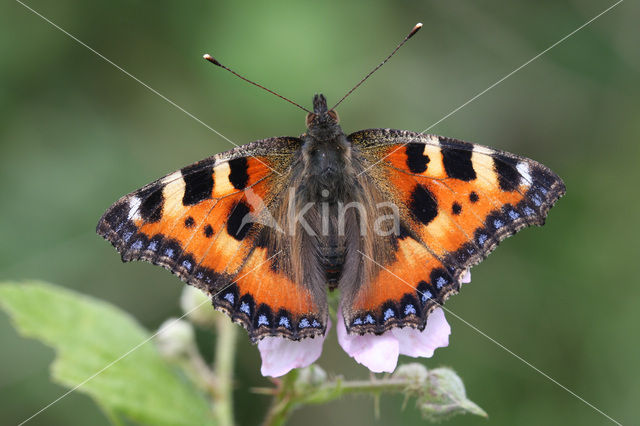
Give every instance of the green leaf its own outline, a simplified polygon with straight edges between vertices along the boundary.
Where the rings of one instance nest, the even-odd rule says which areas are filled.
[[[0,306],[8,312],[19,332],[26,336],[35,338],[54,348],[57,355],[51,367],[53,380],[71,389],[90,378],[76,390],[91,395],[113,423],[119,423],[123,419],[144,424],[163,425],[204,425],[213,424],[210,405],[201,393],[168,365],[159,355],[152,341],[147,341],[151,335],[128,314],[109,304],[54,285],[38,282],[0,284]]]

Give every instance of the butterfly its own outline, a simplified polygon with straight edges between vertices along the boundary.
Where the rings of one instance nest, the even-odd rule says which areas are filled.
[[[483,146],[445,137],[391,129],[367,129],[345,135],[334,107],[329,109],[324,95],[316,94],[306,120],[307,131],[299,137],[277,137],[260,140],[191,164],[121,198],[104,213],[96,230],[120,252],[123,261],[144,260],[167,268],[182,280],[209,294],[214,307],[244,326],[253,342],[270,335],[296,340],[325,334],[329,316],[327,291],[340,290],[340,305],[349,334],[382,333],[397,326],[424,329],[429,314],[460,289],[460,281],[469,268],[483,260],[503,239],[530,225],[543,225],[549,209],[566,191],[561,178],[537,161]]]

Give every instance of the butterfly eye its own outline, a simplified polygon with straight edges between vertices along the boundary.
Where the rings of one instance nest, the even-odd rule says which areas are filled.
[[[339,123],[339,117],[336,111],[335,110],[331,110],[326,113],[337,123]]]
[[[310,127],[312,122],[315,120],[316,116],[316,114],[312,113],[308,113],[306,117],[306,125],[308,129]]]

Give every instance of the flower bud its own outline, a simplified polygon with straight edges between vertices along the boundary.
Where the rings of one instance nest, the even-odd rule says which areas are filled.
[[[437,421],[442,420],[457,414],[470,413],[486,417],[487,415],[480,407],[467,398],[465,388],[463,383],[459,376],[452,370],[447,368],[438,368],[429,371],[428,378],[428,383],[422,396],[418,398],[418,405],[424,417],[432,421]]]
[[[313,387],[320,385],[326,382],[328,377],[326,372],[322,368],[315,364],[313,364],[307,367],[299,369],[298,376],[296,382],[296,386]]]
[[[218,314],[211,305],[210,297],[200,290],[190,285],[185,285],[180,298],[180,305],[183,311],[191,322],[197,325],[208,327],[214,325]]]
[[[160,326],[155,337],[157,347],[161,355],[167,359],[176,361],[186,358],[190,352],[195,348],[195,339],[193,327],[189,322],[181,319],[169,318]]]
[[[415,383],[419,385],[426,383],[428,376],[428,372],[426,367],[419,363],[407,363],[409,364],[404,364],[398,367],[393,375],[394,378],[403,379],[411,383]]]

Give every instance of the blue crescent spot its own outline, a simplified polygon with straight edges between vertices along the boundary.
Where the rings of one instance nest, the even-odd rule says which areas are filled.
[[[244,313],[248,315],[250,315],[250,308],[248,303],[246,302],[242,302],[239,310]]]
[[[157,245],[158,245],[157,241],[151,241],[148,246],[148,249],[152,251],[156,251],[157,249]]]
[[[229,302],[229,303],[234,304],[235,297],[233,293],[226,293],[223,298]]]
[[[143,244],[142,240],[137,240],[132,244],[131,248],[135,250],[139,250],[142,249],[143,245]]]
[[[395,317],[395,313],[392,308],[387,308],[389,309],[385,310],[383,318],[385,322],[386,321],[390,318]]]
[[[520,217],[519,213],[518,213],[514,210],[510,210],[508,214],[511,219],[514,220]]]
[[[367,314],[364,320],[365,323],[371,324],[375,324],[375,321],[373,317],[369,314]]]
[[[261,314],[258,318],[258,326],[265,325],[269,326],[269,322],[266,316],[267,315]]]
[[[423,302],[426,302],[427,300],[432,298],[432,293],[429,291],[425,291],[421,296]]]
[[[438,277],[438,278],[436,281],[436,286],[438,289],[442,288],[446,283],[447,285],[447,280],[443,277]]]
[[[535,214],[535,211],[529,207],[528,206],[523,209],[524,213],[528,216]]]
[[[299,328],[306,328],[310,327],[310,323],[308,319],[307,318],[303,318],[299,323]]]
[[[281,316],[279,320],[279,326],[283,326],[288,329],[290,328],[290,322],[288,318],[284,316]]]
[[[404,315],[406,316],[410,314],[414,314],[414,316],[417,312],[413,304],[407,304],[405,307],[404,311]]]
[[[192,264],[191,262],[187,260],[183,260],[182,265],[183,266],[188,270],[190,271],[192,266]]]
[[[312,326],[315,328],[319,328],[321,326],[319,322],[318,321],[314,319],[312,323]]]
[[[484,245],[488,238],[489,237],[485,234],[480,234],[478,237],[478,242],[480,245]]]
[[[361,318],[357,318],[353,321],[353,325],[362,325],[363,322]]]
[[[493,223],[495,229],[500,229],[503,225],[504,227],[504,223],[503,221],[499,219],[495,219]]]
[[[174,253],[174,250],[170,248],[166,248],[168,249],[165,249],[164,255],[168,257],[172,257]]]

